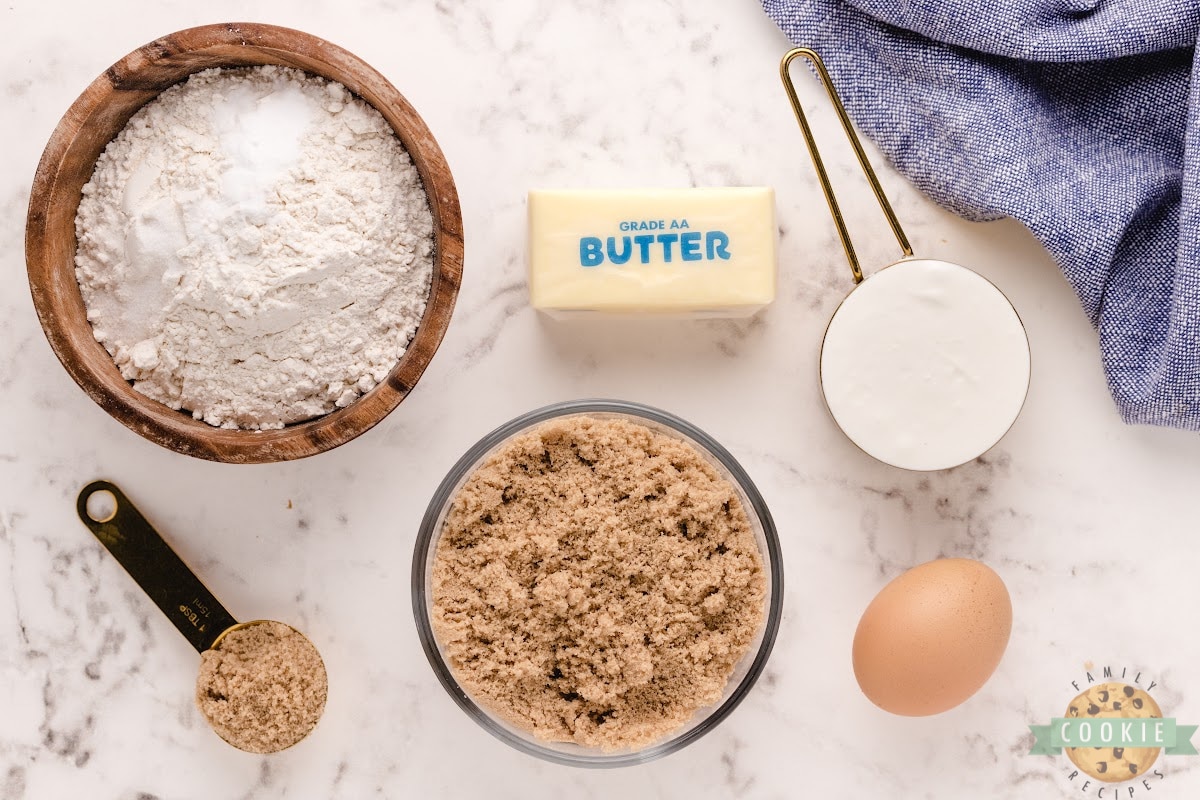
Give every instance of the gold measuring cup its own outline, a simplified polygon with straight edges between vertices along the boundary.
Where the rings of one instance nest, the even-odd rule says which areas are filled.
[[[290,741],[280,741],[270,749],[248,745],[233,731],[201,709],[216,732],[231,745],[250,752],[275,752],[295,744],[309,734],[322,713],[327,689],[327,677],[319,655],[307,638],[290,626],[270,620],[237,621],[178,556],[117,486],[106,480],[91,482],[81,490],[77,500],[77,511],[80,519],[117,560],[195,649],[202,654],[218,650],[232,633],[260,626],[282,626],[308,645],[319,666],[319,677],[315,680],[321,703],[310,723],[305,722]]]
[[[881,186],[820,55],[808,47],[797,47],[786,53],[780,64],[780,77],[800,127],[855,283],[838,307],[825,330],[820,353],[820,381],[823,398],[836,424],[858,448],[886,464],[916,471],[944,470],[971,461],[995,445],[1008,432],[1024,405],[1030,380],[1030,354],[1026,330],[1010,301],[994,284],[966,267],[941,260],[914,257],[913,248]],[[901,250],[902,257],[865,278],[836,195],[789,71],[798,57],[811,62],[827,93],[850,145]]]

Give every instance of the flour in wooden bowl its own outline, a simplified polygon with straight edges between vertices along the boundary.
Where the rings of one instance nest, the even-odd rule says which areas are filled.
[[[167,90],[136,113],[101,155],[81,199],[76,219],[76,274],[94,333],[138,392],[220,428],[270,429],[316,417],[350,404],[385,378],[407,348],[425,309],[432,277],[434,223],[416,167],[380,113],[340,85],[296,70],[267,66],[247,69],[206,70]]]
[[[430,623],[456,681],[474,700],[513,725],[547,742],[569,742],[610,751],[639,748],[661,740],[688,723],[697,711],[720,700],[731,676],[764,624],[767,583],[762,554],[736,489],[692,445],[627,420],[575,415],[546,422],[503,443],[476,468],[455,495],[437,543],[432,566]]]

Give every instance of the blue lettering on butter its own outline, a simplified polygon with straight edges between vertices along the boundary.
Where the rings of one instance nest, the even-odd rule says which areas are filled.
[[[605,240],[592,236],[581,237],[579,241],[580,265],[584,267],[596,267],[608,261],[615,265],[623,265],[634,260],[636,246],[636,263],[647,265],[653,262],[664,263],[674,263],[676,251],[680,260],[687,262],[723,260],[731,260],[730,237],[726,232],[717,230],[704,232],[688,230],[682,233],[645,234],[634,236],[610,236]],[[688,227],[685,219],[673,222],[680,222],[683,228]]]
[[[639,221],[622,221],[619,226],[622,232],[632,231],[653,230],[663,230],[666,226],[664,220],[641,220]]]
[[[650,255],[650,247],[653,243],[654,239],[654,235],[640,235],[633,238],[633,242],[639,246],[640,250],[640,260],[643,265],[649,263]]]
[[[600,239],[596,237],[582,237],[580,240],[580,260],[581,266],[588,267],[592,267],[600,265],[604,260],[604,256],[602,250],[602,243]]]
[[[725,233],[718,231],[709,232],[706,242],[707,259],[712,260],[717,256],[726,261],[731,257],[728,249],[729,239]]]
[[[608,237],[607,242],[607,251],[608,259],[613,263],[617,265],[622,265],[628,262],[632,254],[632,244],[629,237],[622,237],[623,243],[623,249],[619,254],[616,249],[616,241],[615,237]]]
[[[665,263],[672,263],[672,254],[671,245],[680,239],[678,234],[659,234],[657,240],[663,244],[663,259]]]

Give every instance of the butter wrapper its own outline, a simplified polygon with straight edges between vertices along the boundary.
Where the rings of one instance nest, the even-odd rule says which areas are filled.
[[[621,190],[530,190],[528,197],[529,231],[529,286],[532,306],[558,318],[586,315],[639,315],[662,314],[695,317],[748,316],[775,300],[777,282],[777,237],[774,190],[768,187],[733,187],[725,188]]]

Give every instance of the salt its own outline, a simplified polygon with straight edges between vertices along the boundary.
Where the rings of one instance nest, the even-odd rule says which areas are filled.
[[[300,159],[302,138],[322,108],[296,84],[289,83],[264,96],[252,86],[235,86],[213,108],[213,125],[219,139],[220,150],[230,162],[222,174],[222,196],[244,213],[258,216],[267,213],[267,201],[274,186]]]

